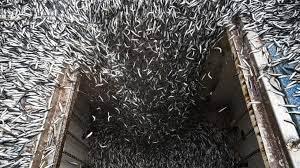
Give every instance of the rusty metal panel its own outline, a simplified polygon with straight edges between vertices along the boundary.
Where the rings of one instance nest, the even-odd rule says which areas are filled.
[[[262,46],[257,35],[253,32],[245,32],[241,31],[241,23],[235,23],[236,29],[227,30],[227,34],[235,62],[236,68],[239,74],[239,78],[247,105],[252,125],[253,125],[256,136],[264,161],[266,167],[292,167],[292,165],[296,167],[295,162],[290,162],[289,156],[292,157],[288,152],[285,146],[286,141],[283,139],[285,133],[281,131],[281,135],[277,128],[280,128],[280,123],[274,117],[273,112],[277,114],[278,109],[270,106],[270,102],[279,101],[278,97],[270,96],[266,89],[266,85],[269,82],[264,82],[264,77],[260,78],[263,73],[263,65],[260,63],[267,63],[267,60],[262,61],[262,59],[266,58],[265,54],[262,50]]]
[[[76,98],[77,92],[79,85],[78,72],[73,72],[68,68],[66,66],[64,73],[60,75],[58,87],[55,89],[50,99],[51,101],[50,106],[50,110],[43,126],[44,130],[41,135],[32,161],[31,163],[31,167],[45,167],[51,165],[55,168],[61,156],[61,152],[64,139],[64,135],[66,131],[68,120],[71,114],[73,103]]]
[[[235,66],[232,57],[232,55],[230,47],[226,41],[222,43],[223,57],[225,58],[222,62],[223,66],[221,74],[219,76],[219,80],[218,85],[212,95],[211,100],[213,102],[213,106],[227,107],[229,109],[227,111],[217,112],[217,116],[223,116],[222,119],[229,117],[229,123],[226,127],[231,127],[231,132],[234,137],[234,145],[233,147],[236,152],[237,158],[241,159],[238,165],[246,165],[250,168],[260,167],[258,168],[264,167],[264,163],[261,155],[256,137],[250,118],[246,103],[245,102],[243,94]],[[214,55],[210,55],[210,57],[215,57]]]

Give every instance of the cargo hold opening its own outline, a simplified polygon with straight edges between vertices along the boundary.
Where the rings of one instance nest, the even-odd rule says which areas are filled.
[[[231,51],[228,43],[226,37],[219,42],[220,48],[216,47],[212,48],[209,56],[204,66],[202,78],[203,84],[208,87],[207,89],[207,93],[203,93],[206,98],[200,106],[201,111],[195,112],[191,114],[191,121],[196,122],[208,122],[221,129],[225,129],[229,130],[229,135],[234,142],[232,147],[234,150],[236,159],[238,160],[237,167],[263,167],[264,163],[262,157],[254,129],[251,123],[251,113],[248,112],[244,97],[242,91],[237,72],[235,68]],[[92,114],[94,110],[95,106],[92,101],[89,100],[90,85],[87,79],[82,77],[80,81],[80,85],[77,94],[78,94],[71,111],[70,119],[68,121],[66,132],[64,136],[63,148],[60,152],[58,160],[59,167],[78,167],[89,164],[90,158],[89,151],[93,147],[89,145],[89,139],[84,137],[93,136],[90,130],[91,123],[93,119]]]

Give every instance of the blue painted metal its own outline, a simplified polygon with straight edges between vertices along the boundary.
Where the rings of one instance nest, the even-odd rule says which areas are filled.
[[[286,102],[289,104],[297,105],[299,107],[297,108],[288,108],[290,112],[291,111],[299,111],[300,103],[300,99],[299,95],[298,97],[293,96],[298,89],[300,89],[300,84],[296,84],[294,87],[290,88],[286,88],[289,83],[291,82],[289,79],[289,78],[294,71],[293,70],[296,65],[294,64],[289,64],[283,62],[272,69],[276,72],[274,73],[279,73],[285,75],[287,75],[288,76],[284,78],[280,78],[279,81],[286,96]],[[272,44],[267,44],[268,47],[267,48],[272,58],[272,60],[276,60],[280,58],[282,56],[277,52],[277,48],[276,45]],[[291,114],[291,116],[293,120],[296,125],[296,129],[297,129],[299,136],[300,134],[300,115],[298,114]]]

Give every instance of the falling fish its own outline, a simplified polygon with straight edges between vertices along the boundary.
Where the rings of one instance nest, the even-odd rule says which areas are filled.
[[[83,139],[87,139],[92,136],[93,132],[89,132],[85,138]]]
[[[102,138],[110,143],[117,144],[124,141],[133,143],[151,135],[155,138],[163,137],[167,134],[172,134],[174,128],[169,125],[169,121],[173,121],[180,129],[189,113],[189,108],[195,105],[197,94],[201,92],[199,79],[205,80],[207,73],[201,77],[201,73],[196,70],[201,68],[209,52],[209,47],[214,45],[226,26],[229,31],[237,29],[235,25],[231,24],[232,18],[241,13],[247,18],[242,29],[257,31],[263,42],[271,43],[279,49],[277,51],[281,58],[270,62],[268,68],[296,63],[295,68],[286,69],[285,75],[278,73],[265,73],[278,78],[287,78],[291,80],[287,88],[295,87],[299,81],[298,72],[300,68],[296,62],[299,58],[299,30],[298,18],[299,4],[273,0],[263,1],[221,1],[217,0],[209,1],[159,1],[152,0],[146,1],[140,0],[127,3],[118,0],[104,1],[86,1],[76,0],[72,1],[44,2],[33,0],[20,3],[12,1],[1,2],[0,65],[1,79],[0,77],[1,120],[5,120],[2,126],[4,140],[13,142],[19,138],[24,138],[17,143],[3,144],[4,151],[29,145],[42,130],[42,124],[51,106],[52,94],[57,86],[62,87],[56,77],[64,73],[65,65],[71,67],[78,63],[78,70],[96,83],[97,89],[105,87],[108,91],[108,99],[97,95],[87,95],[100,103],[109,102],[113,107],[108,116],[93,118],[99,132],[103,131]],[[230,152],[212,150],[209,156],[200,162],[206,167],[210,167],[221,160],[213,157],[221,158],[225,155],[228,165],[221,166],[233,167]],[[21,154],[27,149],[25,148],[19,152],[20,156],[15,158],[11,155],[8,163],[0,164],[9,167],[28,167],[33,156]],[[173,168],[177,162],[173,160],[169,166],[167,162],[159,162]],[[200,142],[210,142],[211,137],[205,136]],[[170,154],[178,152],[185,156],[189,155],[183,149]],[[138,164],[139,158],[133,157],[129,161]],[[203,130],[196,135],[205,135],[211,133]],[[64,106],[59,102],[59,111],[64,112]],[[110,152],[120,152],[109,145]],[[48,139],[49,146],[53,145],[54,139]],[[125,165],[130,159],[123,160],[119,163]],[[179,148],[187,144],[175,143]],[[282,105],[286,107],[297,107],[294,105]],[[241,66],[242,69],[249,70],[247,66]],[[170,111],[163,107],[172,107]],[[36,125],[30,125],[28,119]],[[85,138],[92,136],[92,131]],[[12,141],[6,138],[15,137]],[[214,48],[220,52],[222,48]],[[26,99],[22,99],[22,95],[26,95]],[[51,163],[44,167],[52,167]],[[9,114],[9,119],[4,118]],[[54,123],[60,123],[59,119]],[[110,130],[118,130],[117,133]],[[130,165],[122,167],[133,167]],[[115,121],[109,118],[114,117]],[[158,154],[152,156],[162,156]],[[117,159],[117,155],[112,155]]]

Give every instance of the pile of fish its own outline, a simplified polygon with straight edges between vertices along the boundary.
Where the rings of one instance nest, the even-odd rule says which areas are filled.
[[[173,134],[170,136],[166,136],[164,140],[158,143],[148,144],[140,144],[129,142],[116,143],[112,145],[100,148],[99,146],[98,150],[92,150],[91,156],[93,155],[91,162],[93,163],[93,167],[106,167],[110,168],[117,167],[134,167],[153,168],[151,167],[160,168],[177,168],[212,167],[210,168],[216,167],[225,168],[232,167],[236,167],[236,163],[234,158],[234,154],[229,145],[223,142],[228,138],[228,134],[225,132],[208,125],[202,124],[195,128],[187,127],[177,134]]]
[[[112,154],[124,164],[128,165],[128,159],[119,157],[127,155],[136,158],[136,162],[129,165],[156,165],[180,167],[180,163],[174,160],[187,158],[182,162],[186,166],[210,167],[231,166],[234,162],[230,148],[225,148],[226,141],[215,140],[216,129],[198,125],[184,133],[190,112],[207,98],[200,93],[205,89],[200,80],[201,69],[210,49],[214,48],[223,31],[225,26],[231,26],[230,19],[237,14],[249,18],[244,29],[257,30],[264,40],[273,42],[282,48],[286,56],[281,60],[298,64],[299,51],[299,1],[282,1],[270,0],[261,2],[257,1],[203,0],[86,0],[5,0],[0,2],[0,138],[0,167],[28,167],[32,158],[33,149],[48,111],[52,92],[58,84],[57,76],[63,72],[65,67],[80,67],[80,71],[91,79],[94,84],[95,94],[90,95],[96,105],[94,114],[97,119],[93,126],[94,133],[91,137],[102,155],[97,159],[106,162],[104,157]],[[139,153],[145,145],[149,147],[149,156],[144,151],[140,160]],[[297,80],[297,65],[291,79]],[[159,149],[174,151],[172,153],[159,153]],[[199,159],[190,162],[188,156]],[[163,162],[171,157],[173,161]],[[162,159],[162,162],[150,160]],[[96,166],[102,163],[94,162]],[[118,149],[122,154],[117,154]]]
[[[191,130],[184,135],[190,112],[206,99],[201,94],[206,87],[201,84],[201,67],[211,47],[217,42],[222,32],[222,27],[217,26],[218,19],[225,8],[214,11],[217,6],[222,6],[222,2],[213,2],[161,1],[151,0],[149,1],[134,1],[130,2],[104,1],[97,3],[94,10],[101,12],[92,14],[103,27],[104,32],[100,35],[107,48],[105,52],[107,63],[101,68],[96,90],[100,90],[94,97],[99,103],[94,113],[96,120],[86,138],[90,138],[92,149],[91,156],[100,156],[93,160],[93,167],[197,167],[201,166],[220,167],[233,167],[234,163],[233,155],[230,148],[223,148],[218,146],[227,146],[225,141],[214,142],[215,135],[212,130],[203,128],[203,132]]]
[[[195,1],[190,3],[183,1],[154,1],[136,1],[130,2],[106,1],[98,2],[93,10],[100,12],[93,15],[102,26],[104,31],[99,35],[107,47],[103,52],[105,62],[100,70],[96,89],[101,91],[95,97],[99,103],[95,114],[100,122],[96,127],[100,132],[97,137],[105,144],[111,143],[117,139],[122,139],[128,141],[141,141],[147,143],[157,143],[167,135],[175,131],[182,126],[192,109],[206,99],[201,94],[206,87],[201,84],[201,67],[208,53],[209,46],[213,46],[222,32],[222,27],[217,27],[217,22],[223,11],[214,11],[217,5],[221,6],[221,3]]]

